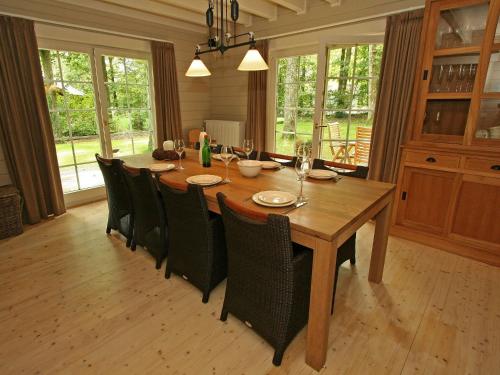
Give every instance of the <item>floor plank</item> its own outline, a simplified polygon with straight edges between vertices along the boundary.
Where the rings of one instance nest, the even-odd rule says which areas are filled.
[[[107,212],[105,201],[69,210],[66,215],[28,228],[22,236],[0,241],[0,374],[78,374],[82,373],[161,374],[316,374],[305,362],[305,329],[290,345],[279,368],[272,366],[272,349],[257,335],[230,315],[225,323],[218,321],[226,283],[217,286],[206,305],[201,303],[201,293],[177,276],[165,281],[164,270],[155,271],[153,258],[140,248],[134,253],[125,248],[123,240],[117,233],[107,236],[104,232]],[[369,254],[373,238],[373,225],[368,224],[359,230],[357,240],[358,258],[356,267],[346,265],[341,268],[334,315],[330,327],[329,353],[326,365],[321,374],[494,374],[500,367],[500,269],[398,238],[390,238],[383,284],[368,283]]]

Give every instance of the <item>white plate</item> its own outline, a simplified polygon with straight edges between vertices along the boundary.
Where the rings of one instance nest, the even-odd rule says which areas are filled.
[[[281,164],[277,162],[273,161],[262,161],[262,168],[265,169],[275,169],[281,167]]]
[[[333,171],[326,170],[320,169],[312,169],[309,173],[309,175],[308,176],[314,179],[329,179],[333,178],[337,176],[337,173]]]
[[[174,164],[158,163],[154,163],[149,166],[149,169],[153,172],[163,172],[175,169],[175,165]]]
[[[293,204],[297,201],[297,197],[291,193],[280,191],[265,191],[256,193],[252,197],[253,201],[258,204],[269,207],[282,207],[289,206]]]
[[[195,184],[204,186],[208,186],[216,184],[222,181],[222,179],[220,176],[212,175],[194,175],[196,176],[191,176],[186,179],[186,183],[187,182],[191,184]]]

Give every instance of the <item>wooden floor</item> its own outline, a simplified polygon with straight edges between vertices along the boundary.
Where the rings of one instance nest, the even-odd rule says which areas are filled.
[[[230,315],[226,323],[218,321],[225,285],[221,284],[213,293],[208,304],[201,304],[201,294],[180,277],[164,280],[164,269],[156,272],[153,259],[140,248],[134,253],[125,248],[123,240],[115,234],[108,237],[104,232],[107,213],[105,201],[70,210],[64,216],[27,229],[21,236],[0,242],[0,374],[315,374],[304,362],[305,330],[290,344],[280,369],[271,365],[273,350],[247,327]],[[355,269],[347,265],[341,269],[335,312],[330,329],[330,350],[323,374],[500,374],[500,269],[397,238],[390,238],[384,280],[380,285],[370,284],[367,279],[373,228],[369,223],[358,232],[358,261]]]

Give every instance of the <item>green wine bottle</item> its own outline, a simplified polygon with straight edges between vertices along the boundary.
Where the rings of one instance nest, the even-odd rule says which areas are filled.
[[[204,144],[202,150],[202,163],[203,167],[211,167],[211,150],[210,148],[208,136],[206,135],[204,140]]]

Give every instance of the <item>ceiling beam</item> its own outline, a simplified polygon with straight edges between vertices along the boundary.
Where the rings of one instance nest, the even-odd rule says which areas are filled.
[[[116,5],[122,6],[127,8],[134,9],[149,13],[180,20],[200,25],[205,25],[205,17],[199,17],[199,14],[191,11],[168,5],[149,0],[143,0],[139,1],[133,0],[102,0],[103,2]]]
[[[265,0],[239,0],[238,2],[241,10],[245,11],[249,13],[266,19],[270,21],[274,21],[277,19],[278,11],[278,6],[269,2]]]
[[[106,13],[110,13],[121,16],[128,17],[152,23],[156,23],[164,26],[167,23],[172,23],[173,21],[171,18],[160,15],[148,13],[141,11],[103,2],[98,0],[78,0],[78,6]],[[204,27],[195,25],[179,20],[180,21],[175,20],[174,22],[178,22],[170,26],[191,30],[198,33],[204,33],[207,31]],[[75,0],[56,0],[57,2],[71,5],[75,5]]]
[[[336,6],[340,6],[341,4],[341,0],[324,0],[328,3],[333,7]]]
[[[306,6],[306,0],[270,0],[270,1],[283,7],[291,10],[297,13],[298,14],[305,14],[307,9]]]
[[[207,10],[208,6],[208,1],[204,0],[152,0],[161,4],[166,4],[198,13],[204,16],[199,16],[205,24],[205,14]],[[239,17],[237,23],[246,26],[251,26],[252,22],[252,16],[244,11],[239,11]],[[230,10],[228,6],[228,17],[230,14]],[[214,14],[215,17],[219,15]]]

